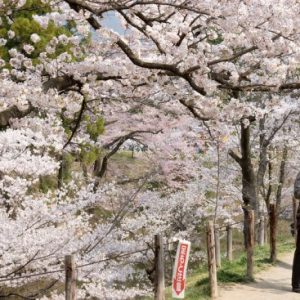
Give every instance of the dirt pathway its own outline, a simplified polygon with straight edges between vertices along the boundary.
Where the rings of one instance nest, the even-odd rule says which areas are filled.
[[[277,265],[266,270],[256,275],[256,282],[249,284],[239,284],[223,287],[221,287],[219,292],[220,294],[219,300],[223,300],[270,300],[300,300],[300,294],[295,293],[291,292],[291,273],[292,267],[293,253],[282,256],[279,260]]]

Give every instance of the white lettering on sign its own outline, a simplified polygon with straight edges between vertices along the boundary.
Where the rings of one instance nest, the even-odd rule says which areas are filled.
[[[172,297],[174,298],[183,299],[186,286],[186,277],[187,267],[191,243],[188,241],[180,240],[178,244],[178,245],[175,262],[173,271],[172,290]]]

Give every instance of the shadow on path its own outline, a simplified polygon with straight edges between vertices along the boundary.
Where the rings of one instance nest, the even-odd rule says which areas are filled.
[[[287,269],[291,271],[292,269],[292,264],[279,260],[276,265],[276,266]]]
[[[246,284],[234,284],[230,286],[226,285],[220,288],[220,300],[289,300],[300,300],[300,295],[296,293],[292,292],[291,283],[293,253],[290,253],[280,258],[275,266],[272,267],[267,270],[263,271],[256,276],[257,280],[254,282]]]

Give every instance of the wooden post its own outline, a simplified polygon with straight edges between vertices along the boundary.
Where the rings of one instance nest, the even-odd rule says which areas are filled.
[[[220,268],[221,266],[221,253],[220,238],[219,229],[216,225],[215,229],[214,234],[215,232],[215,244],[216,260],[216,264],[217,268]]]
[[[295,243],[296,245],[297,239],[297,201],[295,197],[293,197],[293,226],[294,226],[293,230],[294,230]]]
[[[164,267],[164,255],[163,240],[162,236],[158,234],[159,235],[155,235],[154,241],[155,247],[155,270],[154,289],[154,293],[155,291],[154,298],[156,300],[165,300],[165,288]]]
[[[212,221],[208,221],[207,232],[207,245],[208,265],[209,276],[210,286],[210,294],[212,299],[216,299],[218,294],[217,283],[217,271],[216,266],[215,247],[214,226]]]
[[[277,221],[276,208],[275,204],[270,204],[270,215],[269,219],[270,225],[270,259],[272,263],[276,262],[277,257],[276,242],[276,233]]]
[[[259,246],[263,246],[264,245],[265,237],[265,227],[264,216],[261,216],[259,223],[259,227],[258,242]]]
[[[255,229],[254,214],[254,210],[248,210],[247,208],[246,212],[247,232],[247,271],[246,275],[248,279],[253,280],[254,278],[253,274],[254,264],[253,258],[254,252],[254,235]]]
[[[233,253],[232,248],[232,229],[231,225],[227,225],[226,229],[227,233],[227,259],[230,261],[232,261],[233,258],[232,251]]]
[[[65,258],[65,272],[66,276],[65,287],[65,299],[68,300],[76,300],[77,298],[77,293],[76,289],[77,289],[76,283],[77,279],[77,274],[74,256],[72,255],[66,255]]]

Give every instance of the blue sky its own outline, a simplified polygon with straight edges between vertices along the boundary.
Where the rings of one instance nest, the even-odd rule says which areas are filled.
[[[125,31],[122,27],[119,21],[116,17],[113,12],[110,12],[105,14],[103,19],[101,20],[101,24],[104,26],[112,29],[120,34],[124,35]]]

